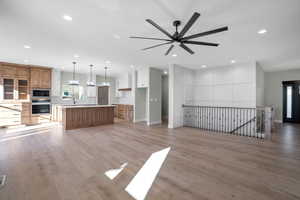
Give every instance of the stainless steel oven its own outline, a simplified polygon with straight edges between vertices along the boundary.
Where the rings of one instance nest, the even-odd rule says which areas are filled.
[[[35,98],[50,98],[50,90],[48,89],[33,89],[32,92],[32,97]]]
[[[32,114],[50,114],[51,108],[51,103],[49,98],[44,98],[42,99],[32,99]]]

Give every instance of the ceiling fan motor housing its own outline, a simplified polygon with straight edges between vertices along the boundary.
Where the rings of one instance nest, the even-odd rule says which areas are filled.
[[[177,27],[181,25],[181,21],[177,20],[176,19],[173,23],[174,26]]]

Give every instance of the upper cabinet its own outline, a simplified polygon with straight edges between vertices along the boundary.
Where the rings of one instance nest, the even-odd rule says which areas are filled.
[[[30,99],[29,94],[29,68],[27,67],[15,64],[7,63],[0,63],[0,101],[7,100],[28,100]]]
[[[30,71],[30,80],[31,88],[34,88],[47,89],[51,88],[51,69],[33,68],[31,68]]]
[[[144,88],[149,87],[149,68],[140,68],[142,69],[138,69],[137,72],[137,88]]]
[[[118,78],[117,82],[117,86],[118,90],[131,90],[132,84],[132,77],[130,73],[128,73]]]

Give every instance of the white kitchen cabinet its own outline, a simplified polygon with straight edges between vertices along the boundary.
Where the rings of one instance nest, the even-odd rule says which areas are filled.
[[[145,88],[149,87],[149,68],[140,68],[142,69],[138,69],[137,72],[137,88]]]
[[[121,89],[127,89],[132,87],[132,78],[130,73],[128,73],[118,78],[117,83],[118,83],[118,87],[116,88]]]

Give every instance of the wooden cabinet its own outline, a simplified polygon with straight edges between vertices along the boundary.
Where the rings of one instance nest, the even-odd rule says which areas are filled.
[[[44,88],[46,89],[51,88],[51,70],[47,70],[49,69],[45,70],[41,70],[40,73],[40,85],[41,83],[40,87],[41,86],[40,88]]]
[[[20,79],[24,79],[28,80],[29,78],[29,68],[27,67],[16,67],[16,71],[15,78]]]
[[[51,88],[51,70],[49,69],[35,68],[31,68],[30,71],[30,80],[31,88],[34,88],[47,89]]]
[[[40,70],[38,69],[31,68],[30,73],[30,82],[31,88],[39,88],[40,84]]]
[[[15,99],[15,80],[12,78],[3,78],[3,82],[2,80],[3,86],[3,100],[11,100]]]
[[[0,78],[0,101],[22,100],[28,100],[30,99],[29,90],[29,85],[28,80],[9,78]]]
[[[115,111],[116,109],[115,114],[115,116],[120,119],[123,119],[129,121],[133,121],[133,105],[119,104],[117,106],[116,104]]]
[[[0,76],[4,78],[15,78],[16,74],[16,67],[8,66],[1,64],[0,65]]]
[[[149,87],[149,68],[140,68],[142,69],[138,69],[137,72],[137,88],[144,88]]]
[[[32,104],[28,102],[24,103],[22,103],[21,119],[21,123],[24,124],[31,124],[31,106]]]

